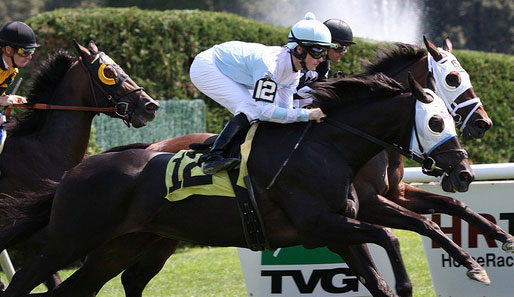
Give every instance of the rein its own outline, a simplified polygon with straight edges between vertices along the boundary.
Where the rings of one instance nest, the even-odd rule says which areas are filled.
[[[414,126],[414,130],[422,155],[419,155],[410,150],[409,151],[405,150],[397,145],[393,145],[379,139],[360,130],[341,122],[329,118],[325,118],[324,121],[331,125],[366,139],[385,148],[400,154],[421,164],[423,173],[432,176],[440,176],[447,173],[444,170],[436,165],[436,161],[431,157],[426,154],[420,143],[415,123]],[[459,163],[463,159],[467,157],[466,151],[462,149],[459,150],[461,156],[460,160],[456,161],[455,164]],[[456,150],[448,150],[450,151],[439,152],[435,154],[440,154],[452,152]],[[447,168],[451,171],[456,165],[451,165]]]
[[[16,108],[34,109],[51,110],[63,110],[82,111],[105,112],[116,112],[116,107],[97,107],[75,106],[68,106],[58,105],[46,104],[36,103],[34,104],[27,103],[23,104],[14,104],[7,109]]]
[[[415,154],[411,150],[407,151],[396,145],[393,145],[381,140],[358,129],[341,122],[328,118],[324,118],[324,122],[326,122],[331,125],[366,139],[387,149],[391,150],[400,154],[410,159],[412,159],[421,164],[423,164],[424,158]],[[416,134],[417,136],[417,131]]]
[[[141,87],[131,90],[119,97],[117,101],[115,101],[112,95],[108,92],[96,81],[92,78],[90,73],[84,63],[80,56],[79,60],[84,69],[87,74],[91,92],[95,106],[98,105],[96,97],[95,87],[101,91],[108,101],[109,101],[115,105],[111,107],[83,106],[71,106],[37,103],[14,104],[11,106],[6,108],[5,115],[8,116],[13,108],[35,109],[44,110],[56,110],[79,111],[86,111],[98,113],[103,112],[110,113],[108,112],[115,113],[122,118],[127,126],[130,118],[129,111],[129,102],[119,102],[120,99],[132,93],[145,90]]]

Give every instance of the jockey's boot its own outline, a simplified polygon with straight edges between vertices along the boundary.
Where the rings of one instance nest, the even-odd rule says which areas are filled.
[[[205,174],[212,175],[222,170],[236,168],[240,162],[240,158],[225,158],[223,155],[225,151],[229,148],[232,142],[237,135],[248,130],[250,124],[245,114],[239,113],[228,122],[219,135],[213,144],[209,152],[202,169]]]

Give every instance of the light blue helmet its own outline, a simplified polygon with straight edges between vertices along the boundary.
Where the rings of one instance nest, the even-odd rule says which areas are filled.
[[[312,46],[331,47],[333,46],[331,42],[332,40],[330,30],[321,22],[316,20],[314,13],[309,12],[305,15],[304,19],[296,23],[292,28],[289,34],[288,39],[287,47],[291,49],[295,48],[299,45]]]

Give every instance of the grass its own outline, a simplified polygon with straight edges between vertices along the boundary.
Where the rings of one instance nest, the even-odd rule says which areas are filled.
[[[150,282],[144,292],[144,297],[189,297],[242,297],[247,296],[236,248],[218,248],[196,247],[179,249],[168,261],[161,272]],[[408,231],[394,230],[400,239],[402,251],[410,277],[414,287],[414,297],[435,297],[428,269],[421,242],[421,237],[417,234]],[[121,284],[120,275],[107,283],[99,293],[97,297],[125,297]],[[74,270],[67,270],[60,273],[63,279],[69,276]],[[36,291],[41,293],[46,290],[40,286]],[[1,279],[5,280],[5,276],[1,274]]]

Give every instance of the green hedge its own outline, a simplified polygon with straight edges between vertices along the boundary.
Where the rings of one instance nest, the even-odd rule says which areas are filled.
[[[39,55],[44,58],[48,52],[53,52],[58,48],[68,48],[72,53],[72,38],[84,44],[92,40],[124,68],[126,72],[152,96],[159,99],[172,98],[176,99],[199,98],[206,100],[207,106],[207,131],[218,132],[231,114],[201,94],[190,82],[188,72],[190,64],[196,54],[218,43],[230,40],[239,40],[274,45],[282,45],[286,43],[289,29],[255,21],[231,14],[190,10],[147,11],[136,8],[102,8],[100,9],[64,9],[41,14],[29,19],[27,23],[33,27],[42,45]],[[471,75],[475,90],[494,122],[494,126],[484,139],[464,144],[474,162],[482,163],[513,162],[514,140],[510,137],[514,129],[514,111],[512,90],[514,90],[514,56],[458,50],[454,53]],[[358,44],[352,47],[342,61],[332,66],[334,71],[342,70],[350,74],[360,73],[362,69],[359,59],[371,59],[372,53],[379,46],[376,42],[356,38]]]

